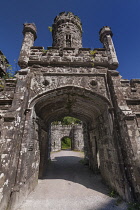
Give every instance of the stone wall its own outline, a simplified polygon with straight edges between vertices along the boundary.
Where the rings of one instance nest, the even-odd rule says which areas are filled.
[[[58,124],[60,125],[51,125],[51,151],[57,151],[61,150],[61,142],[63,137],[67,137],[71,138],[71,149],[74,150],[80,151],[84,151],[84,147],[83,130],[82,125],[64,125]]]

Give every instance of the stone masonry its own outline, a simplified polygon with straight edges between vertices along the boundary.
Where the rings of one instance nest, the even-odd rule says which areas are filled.
[[[39,178],[43,178],[46,170],[51,148],[51,123],[65,116],[71,116],[80,119],[83,123],[83,134],[85,155],[89,161],[89,167],[95,172],[100,171],[102,177],[107,185],[118,192],[122,198],[128,201],[140,201],[140,79],[124,80],[116,69],[119,65],[112,39],[112,32],[109,26],[104,27],[99,31],[100,40],[103,44],[103,48],[97,48],[93,50],[82,47],[82,27],[80,19],[71,12],[63,12],[56,17],[52,26],[53,46],[46,48],[33,46],[36,38],[36,27],[33,23],[24,24],[23,33],[23,41],[19,58],[19,65],[21,69],[18,71],[14,78],[8,79],[3,78],[3,69],[0,69],[1,82],[3,85],[0,91],[0,152],[1,156],[0,163],[1,170],[0,177],[0,210],[17,208],[20,204],[36,186]]]
[[[79,151],[83,151],[84,149],[84,142],[83,133],[83,129],[82,125],[78,124],[68,125],[61,125],[61,123],[57,124],[59,125],[51,125],[51,151],[60,151],[61,149],[61,142],[63,137],[67,137],[71,138],[71,149],[74,150]]]
[[[7,66],[9,63],[4,54],[0,51],[0,77],[2,77],[7,74],[6,73]]]

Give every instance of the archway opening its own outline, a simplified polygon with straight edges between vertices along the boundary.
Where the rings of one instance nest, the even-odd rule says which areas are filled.
[[[121,191],[120,185],[118,177],[121,177],[121,172],[119,167],[118,160],[116,145],[114,136],[117,135],[114,131],[113,118],[112,112],[110,110],[111,105],[106,97],[91,91],[76,87],[70,87],[68,86],[42,94],[35,104],[35,110],[39,120],[39,127],[40,131],[39,135],[40,149],[40,168],[39,177],[43,177],[46,172],[47,168],[47,161],[50,157],[51,147],[51,123],[60,119],[66,116],[74,117],[80,119],[83,123],[84,149],[85,157],[89,166],[93,171],[95,173],[100,170],[101,175],[107,184],[116,189]]]
[[[72,150],[72,149],[71,145],[72,147],[71,138],[66,136],[62,138],[61,141],[61,150]]]
[[[54,152],[66,149],[70,149],[76,151],[84,151],[84,146],[83,127],[83,122],[80,120],[76,118],[70,116],[66,116],[62,118],[54,121],[51,124],[50,140],[51,144],[51,152]]]

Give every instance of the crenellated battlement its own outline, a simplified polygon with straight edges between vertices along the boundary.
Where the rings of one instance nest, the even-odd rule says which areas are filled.
[[[82,25],[80,19],[72,13],[70,12],[62,12],[54,19],[54,23],[52,26],[52,32],[53,42],[53,46],[61,48],[67,47],[71,48],[75,48],[77,49],[82,47]]]
[[[53,26],[53,30],[57,29],[55,28],[57,27],[61,24],[63,24],[70,23],[75,24],[80,30],[82,34],[82,24],[80,18],[72,13],[73,12],[61,12],[63,13],[59,13],[59,15],[55,17]]]
[[[78,50],[74,48],[65,48],[61,49],[58,47],[48,47],[46,51],[43,47],[31,47],[30,55],[29,60],[29,66],[35,65],[50,66],[59,67],[57,66],[81,67],[89,67],[93,68],[97,66],[104,67],[108,67],[108,62],[109,62],[107,53],[106,52],[104,48],[100,49],[91,50],[90,48],[79,48]],[[90,72],[93,73],[93,71]]]
[[[54,129],[52,128],[56,129],[57,127],[58,130],[62,128],[64,129],[69,128],[67,129],[78,128],[76,129],[81,128],[82,128],[82,124],[76,124],[64,125],[60,123],[62,122],[58,122],[58,124],[57,125],[53,124],[51,124],[51,128]]]

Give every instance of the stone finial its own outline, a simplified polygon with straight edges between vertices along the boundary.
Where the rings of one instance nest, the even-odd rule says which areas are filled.
[[[24,37],[25,36],[26,32],[31,32],[34,36],[34,42],[36,40],[37,36],[37,31],[36,27],[34,23],[24,23],[23,26],[24,24],[23,33]]]
[[[75,15],[71,12],[62,12],[54,19],[54,23],[52,27],[53,45],[55,47],[66,48],[81,48],[82,46],[82,25],[80,20],[78,16]]]
[[[106,35],[110,35],[112,38],[113,34],[110,27],[109,26],[105,26],[101,28],[99,32],[100,37],[100,41],[103,43],[104,42],[104,38]]]
[[[18,63],[21,68],[25,68],[28,67],[28,63],[29,59],[30,49],[33,45],[36,38],[37,38],[36,32],[36,30],[37,32],[36,27],[34,23],[25,23],[24,26],[23,30],[23,34],[24,36],[22,45],[19,58]]]
[[[105,26],[99,31],[100,37],[100,41],[103,43],[104,47],[106,50],[108,57],[108,63],[109,65],[108,64],[109,69],[116,70],[119,64],[115,50],[115,49],[112,38],[113,34],[110,27],[106,26]]]

